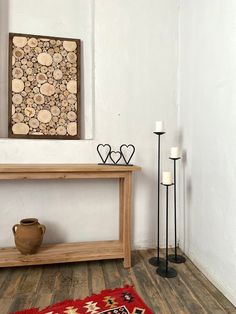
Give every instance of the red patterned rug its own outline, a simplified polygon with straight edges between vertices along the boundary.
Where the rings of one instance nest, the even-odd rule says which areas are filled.
[[[74,300],[66,301],[59,303],[53,305],[41,310],[35,308],[14,313],[15,314],[145,314],[154,314],[145,304],[135,291],[131,286],[126,286],[123,288],[117,288],[113,290],[104,290],[99,294],[88,297],[83,300]]]

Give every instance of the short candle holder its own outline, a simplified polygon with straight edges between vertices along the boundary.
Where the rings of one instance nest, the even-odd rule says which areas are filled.
[[[155,256],[149,259],[149,262],[151,265],[156,267],[164,264],[165,262],[166,261],[162,258],[160,258],[160,153],[161,147],[160,143],[161,135],[165,134],[165,132],[152,132],[158,136],[158,177],[158,181],[157,186],[158,184],[158,189],[157,198],[158,196],[157,205],[157,254],[156,258]]]
[[[186,260],[184,256],[180,255],[177,254],[177,223],[176,206],[176,169],[176,161],[182,158],[180,157],[172,158],[171,156],[169,159],[173,160],[174,164],[174,219],[175,237],[175,253],[168,256],[168,259],[170,262],[178,264],[186,262]]]
[[[161,265],[156,271],[156,273],[162,277],[168,278],[172,278],[177,276],[177,272],[175,269],[168,266],[168,188],[174,184],[167,184],[161,183],[162,185],[166,187],[166,254],[165,265]]]

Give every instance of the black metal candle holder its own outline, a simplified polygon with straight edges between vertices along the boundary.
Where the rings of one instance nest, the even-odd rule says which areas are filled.
[[[176,263],[178,264],[186,262],[186,260],[184,256],[180,255],[177,254],[177,222],[176,205],[176,184],[177,186],[176,179],[176,161],[182,158],[180,157],[174,158],[170,157],[169,159],[173,160],[174,164],[174,219],[175,237],[175,253],[168,256],[168,260],[174,263]]]
[[[158,190],[157,198],[158,196],[157,203],[157,256],[149,259],[149,263],[154,266],[159,266],[165,263],[165,260],[161,258],[160,257],[160,151],[161,147],[160,142],[161,135],[165,134],[165,132],[152,132],[158,136],[158,180],[157,184]]]
[[[177,271],[173,268],[168,266],[168,189],[172,184],[166,184],[160,183],[166,187],[166,255],[165,264],[160,266],[156,271],[156,273],[162,277],[171,278],[176,277],[177,275]]]

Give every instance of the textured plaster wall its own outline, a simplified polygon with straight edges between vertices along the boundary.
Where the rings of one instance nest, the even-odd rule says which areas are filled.
[[[156,138],[153,134],[156,120],[164,120],[168,133],[163,140],[163,167],[171,167],[167,158],[169,146],[175,145],[176,121],[176,103],[177,31],[177,15],[178,9],[175,1],[169,0],[98,0],[94,1],[80,0],[62,1],[55,0],[49,1],[15,0],[7,1],[1,0],[1,33],[0,54],[1,58],[0,75],[0,123],[2,137],[6,137],[7,131],[6,115],[7,101],[7,32],[16,32],[54,35],[64,37],[74,37],[82,39],[83,43],[82,65],[83,69],[83,119],[84,139],[80,141],[44,140],[21,140],[1,138],[0,143],[0,163],[85,163],[98,162],[96,147],[98,143],[110,142],[115,150],[123,143],[133,143],[136,147],[136,153],[133,162],[142,166],[142,171],[134,176],[133,211],[133,243],[135,247],[148,247],[156,244]],[[24,217],[35,216],[48,227],[45,242],[109,239],[117,238],[118,204],[117,181],[78,181],[48,181],[0,182],[1,215],[0,224],[1,235],[0,246],[13,245],[13,238],[10,227]],[[165,245],[163,236],[160,244]]]
[[[180,234],[181,246],[189,257],[226,296],[236,305],[236,218],[235,201],[236,169],[235,149],[236,137],[235,127],[236,115],[236,42],[236,2],[219,0],[214,1],[208,0],[188,1],[182,0],[180,16],[180,89],[179,94],[181,141],[183,147],[186,151],[184,167],[181,172],[183,174],[182,183],[183,198],[181,202],[184,206],[180,221],[185,222],[185,227]]]

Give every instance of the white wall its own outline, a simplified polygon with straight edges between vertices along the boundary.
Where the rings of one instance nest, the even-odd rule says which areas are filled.
[[[181,234],[181,246],[192,260],[223,293],[236,305],[236,216],[235,197],[236,175],[236,129],[235,125],[236,117],[236,49],[236,2],[232,0],[201,0],[195,1],[181,0],[180,29],[180,93],[179,97],[181,138],[183,148],[187,151],[183,169],[184,179],[183,194],[184,208],[185,229]]]
[[[132,143],[137,147],[133,162],[143,167],[142,172],[134,175],[134,247],[144,247],[156,245],[156,137],[152,134],[156,120],[164,120],[168,133],[163,139],[163,150],[166,157],[168,147],[175,144],[176,122],[176,108],[175,104],[176,92],[177,44],[177,6],[174,0],[95,0],[70,0],[70,7],[67,1],[33,1],[27,0],[21,1],[11,0],[8,8],[7,1],[1,0],[1,15],[10,17],[4,22],[4,33],[0,39],[6,45],[7,31],[16,32],[43,34],[81,38],[84,43],[83,59],[84,69],[84,108],[94,108],[93,126],[87,131],[95,134],[93,140],[72,141],[0,139],[0,163],[81,163],[98,162],[96,147],[98,143],[110,142],[116,150],[122,143]],[[69,241],[117,238],[117,226],[118,204],[117,182],[72,181],[68,182],[48,181],[37,182],[29,181],[23,182],[0,182],[1,212],[3,216],[0,220],[0,246],[14,245],[10,227],[24,217],[35,216],[48,226],[46,241]],[[6,87],[7,73],[5,68],[1,67],[0,103],[2,115],[1,121],[5,121],[3,108],[7,107]],[[1,63],[5,64],[6,60],[5,46],[0,44]],[[91,124],[90,116],[84,119],[87,125]],[[166,161],[165,166],[170,167],[170,162]],[[93,8],[95,13],[95,19],[93,19]],[[164,236],[160,243],[164,244]]]

